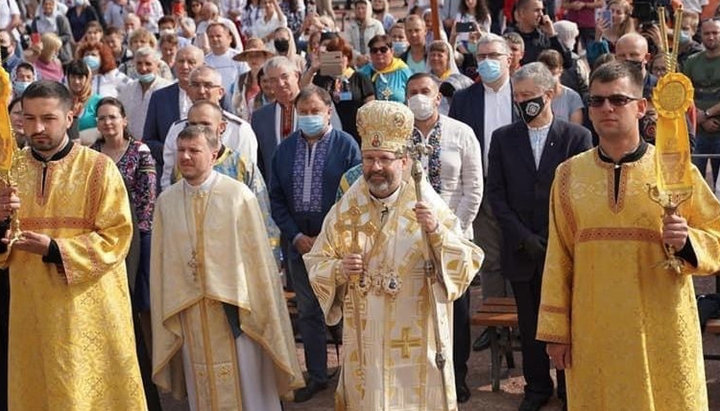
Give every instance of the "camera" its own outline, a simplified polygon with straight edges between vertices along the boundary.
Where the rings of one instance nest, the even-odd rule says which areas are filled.
[[[633,4],[633,10],[631,16],[632,17],[637,19],[640,25],[655,24],[658,22],[658,7],[666,7],[666,17],[668,14],[668,10],[670,7],[670,0],[635,0]]]

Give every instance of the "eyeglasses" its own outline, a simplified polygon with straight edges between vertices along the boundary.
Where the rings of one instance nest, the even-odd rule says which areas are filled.
[[[638,98],[632,97],[619,94],[615,94],[608,96],[603,96],[593,95],[589,97],[588,103],[590,107],[598,108],[603,106],[606,100],[614,107],[622,107],[633,101],[641,100]]]
[[[189,87],[198,88],[203,88],[209,90],[214,89],[212,88],[217,88],[221,87],[221,85],[217,85],[210,83],[203,83],[191,82]]]
[[[490,53],[480,53],[476,54],[476,60],[479,61],[483,60],[487,58],[495,60],[499,60],[501,58],[505,56],[507,56],[507,54],[503,53],[494,52]]]
[[[381,158],[363,157],[362,162],[363,166],[368,167],[373,167],[376,163],[383,167],[387,167],[391,165],[395,161],[400,159],[398,158]]]
[[[383,46],[379,47],[371,47],[370,50],[371,54],[373,54],[382,53],[382,54],[386,53],[391,49],[387,46]]]

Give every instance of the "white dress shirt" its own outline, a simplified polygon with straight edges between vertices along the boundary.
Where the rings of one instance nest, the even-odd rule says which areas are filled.
[[[468,125],[440,114],[440,183],[441,189],[439,194],[459,219],[461,228],[466,238],[473,239],[473,230],[472,223],[478,212],[483,197],[482,158],[479,143],[472,129]],[[429,156],[424,156],[422,161],[426,177],[428,174],[428,168]],[[420,135],[423,143],[427,145],[430,135],[425,136],[416,129]]]
[[[488,156],[493,132],[500,127],[510,124],[512,121],[512,94],[509,79],[496,92],[490,87],[485,84],[484,101],[484,120],[483,157],[484,175],[487,175],[488,160]]]
[[[221,136],[222,142],[225,146],[238,153],[251,164],[257,164],[257,153],[258,149],[257,138],[249,123],[228,112],[223,111],[223,117],[227,124],[225,130]],[[174,122],[169,130],[165,140],[163,151],[163,158],[164,162],[161,180],[161,188],[164,190],[171,185],[171,180],[175,166],[177,157],[177,137],[182,130],[187,126],[187,118]]]
[[[172,83],[156,75],[156,78],[144,94],[139,80],[133,80],[123,87],[119,87],[119,93],[118,98],[122,103],[126,112],[128,123],[128,129],[131,135],[135,138],[141,140],[143,139],[143,131],[150,99],[154,91],[160,88],[170,85]]]

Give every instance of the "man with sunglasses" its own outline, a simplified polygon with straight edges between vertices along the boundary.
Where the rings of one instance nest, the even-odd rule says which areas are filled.
[[[576,156],[559,166],[551,189],[548,249],[543,276],[537,339],[548,343],[547,352],[558,370],[566,369],[567,407],[574,410],[650,410],[660,408],[670,410],[708,410],[708,400],[704,374],[701,339],[691,274],[709,275],[719,270],[720,230],[720,205],[696,168],[692,168],[693,193],[690,200],[680,205],[677,214],[663,216],[662,208],[649,198],[647,184],[656,182],[655,148],[640,138],[638,122],[648,107],[642,96],[643,79],[640,71],[620,62],[611,62],[599,67],[590,78],[589,116],[599,136],[599,147]],[[661,263],[668,258],[666,246],[682,261],[681,274],[668,269]]]
[[[543,269],[547,246],[548,224],[548,199],[556,168],[565,160],[592,147],[591,134],[587,129],[554,117],[551,106],[557,81],[543,63],[535,62],[521,67],[512,77],[514,99],[523,119],[494,131],[489,156],[487,195],[493,211],[504,234],[501,252],[502,274],[511,284],[517,306],[522,350],[523,373],[526,383],[524,397],[519,411],[538,411],[553,395],[553,382],[550,375],[550,366],[544,342],[535,340]],[[557,395],[562,399],[566,398],[563,372],[557,373]]]

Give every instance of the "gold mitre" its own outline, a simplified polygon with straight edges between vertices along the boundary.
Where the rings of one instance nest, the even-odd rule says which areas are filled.
[[[408,141],[411,138],[414,126],[414,116],[411,110],[403,104],[396,102],[375,100],[364,105],[357,111],[357,128],[362,140],[362,150],[376,150],[389,151],[397,153],[403,153],[407,147]]]

